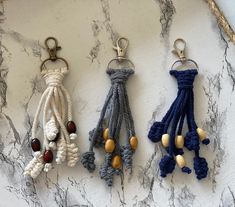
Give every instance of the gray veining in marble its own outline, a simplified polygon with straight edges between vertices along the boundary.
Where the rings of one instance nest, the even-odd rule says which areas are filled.
[[[0,207],[39,207],[122,206],[143,207],[147,206],[166,207],[218,206],[223,207],[235,206],[235,171],[234,152],[235,141],[234,137],[235,113],[235,47],[217,25],[214,17],[203,0],[135,0],[118,1],[104,0],[66,0],[31,1],[27,0],[0,0],[0,7],[0,170]],[[97,171],[90,175],[80,164],[72,169],[62,166],[55,166],[48,174],[42,173],[35,181],[22,176],[24,168],[33,155],[29,146],[32,123],[37,104],[45,87],[39,73],[39,65],[47,55],[43,42],[46,37],[51,36],[57,37],[62,48],[59,54],[67,59],[70,65],[70,72],[64,81],[73,99],[73,109],[74,119],[79,127],[79,137],[78,142],[80,153],[88,149],[88,133],[96,124],[105,97],[109,88],[109,81],[105,73],[108,61],[116,55],[112,47],[119,35],[127,37],[130,42],[128,57],[135,63],[136,73],[127,84],[131,107],[140,144],[134,158],[134,168],[131,174],[126,173],[121,177],[115,177],[114,188],[108,188],[100,178]],[[195,112],[198,123],[207,131],[211,140],[210,146],[202,147],[201,154],[208,160],[209,168],[208,178],[198,182],[193,174],[189,175],[182,174],[178,169],[164,180],[159,175],[158,164],[164,152],[161,146],[152,144],[147,138],[148,129],[155,120],[160,120],[175,97],[177,89],[174,79],[169,76],[168,71],[175,58],[171,53],[173,41],[180,36],[188,42],[187,55],[197,61],[200,67],[199,74],[195,82]],[[192,153],[185,152],[188,165],[192,167]],[[228,11],[228,18],[235,26],[235,16]],[[226,8],[232,0],[228,0],[221,8]],[[101,164],[102,154],[97,159],[97,165]]]

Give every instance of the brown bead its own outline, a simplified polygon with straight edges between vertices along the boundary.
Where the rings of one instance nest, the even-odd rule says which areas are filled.
[[[41,145],[39,139],[35,138],[31,140],[31,145],[32,149],[34,152],[39,151],[40,151],[41,147]]]
[[[107,127],[103,132],[103,139],[106,141],[108,139],[109,133],[109,129]]]
[[[138,145],[138,141],[137,137],[133,136],[130,138],[130,145],[133,150],[136,150]]]
[[[67,124],[67,132],[68,130],[69,134],[74,133],[76,133],[76,126],[74,122],[73,121],[69,121]]]
[[[116,169],[119,168],[121,168],[122,161],[120,156],[119,155],[115,155],[112,160],[112,167]]]
[[[115,144],[113,139],[108,139],[105,143],[105,151],[109,153],[112,153],[113,152],[115,148]]]
[[[55,139],[51,141],[56,142],[57,142],[60,136],[60,132],[59,132],[55,135],[57,136],[54,138]]]
[[[43,159],[46,163],[51,163],[53,160],[53,154],[51,150],[47,150],[44,152]]]

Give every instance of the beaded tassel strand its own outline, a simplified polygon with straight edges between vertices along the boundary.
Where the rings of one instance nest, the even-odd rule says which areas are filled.
[[[60,164],[67,159],[68,166],[73,167],[78,160],[78,149],[75,143],[72,143],[71,140],[75,140],[77,136],[76,131],[76,126],[72,119],[72,103],[69,94],[65,88],[62,84],[63,78],[68,72],[68,67],[67,62],[63,59],[55,56],[51,56],[52,52],[58,50],[57,41],[55,38],[49,37],[51,38],[47,38],[45,42],[48,48],[47,41],[51,40],[55,40],[55,48],[51,49],[47,48],[50,53],[50,58],[46,59],[42,64],[42,67],[48,60],[54,61],[59,59],[65,62],[67,67],[56,69],[47,69],[45,68],[41,70],[42,77],[44,78],[47,86],[47,88],[42,95],[35,116],[33,123],[32,129],[32,133],[31,146],[34,153],[34,157],[29,163],[26,167],[24,174],[36,178],[40,173],[43,169],[47,173],[52,167],[53,157],[53,151],[56,151],[56,163]],[[40,141],[37,137],[37,129],[39,122],[39,117],[42,110],[43,118],[43,129],[44,139],[42,147]]]
[[[200,141],[206,145],[210,142],[208,138],[206,138],[206,133],[202,129],[198,127],[195,121],[194,112],[194,103],[193,84],[195,77],[198,73],[197,69],[188,69],[182,71],[170,70],[170,74],[177,79],[178,87],[178,92],[177,96],[175,100],[166,114],[163,118],[161,122],[155,122],[150,129],[148,136],[152,142],[157,142],[161,141],[163,146],[166,150],[168,154],[164,156],[161,160],[159,164],[160,168],[160,174],[162,177],[166,177],[168,173],[172,173],[175,168],[176,163],[181,168],[182,172],[187,173],[191,173],[191,169],[187,167],[184,157],[182,155],[184,154],[183,149],[184,145],[189,151],[194,151],[195,155],[194,160],[194,169],[198,179],[204,178],[207,176],[208,168],[205,158],[199,156],[200,145]],[[175,44],[174,47],[178,50],[180,58],[180,62],[184,63],[186,61],[193,61],[182,56],[184,51],[177,49]],[[185,119],[187,120],[188,130],[185,137],[182,135],[182,131]]]

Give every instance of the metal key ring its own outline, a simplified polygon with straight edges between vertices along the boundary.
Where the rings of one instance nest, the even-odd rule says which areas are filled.
[[[187,62],[191,62],[195,65],[197,70],[198,70],[198,65],[194,60],[190,59],[185,59],[185,60],[183,63],[182,60],[178,60],[173,63],[171,67],[171,70],[175,69],[174,68],[175,64],[180,63],[181,63],[181,65],[185,64]]]
[[[124,58],[123,57],[122,62],[127,62],[131,64],[132,68],[132,69],[136,69],[135,68],[134,64],[131,60]],[[109,68],[111,67],[109,67],[111,63],[115,61],[120,62],[120,58],[115,58],[111,60],[110,60],[107,66],[107,70],[111,69]]]
[[[65,59],[61,57],[57,57],[56,60],[53,60],[50,58],[45,59],[41,64],[40,69],[41,72],[45,67],[46,69],[46,63],[49,61],[55,62],[58,61],[63,62],[66,66],[66,67],[68,71],[69,67],[68,63]]]

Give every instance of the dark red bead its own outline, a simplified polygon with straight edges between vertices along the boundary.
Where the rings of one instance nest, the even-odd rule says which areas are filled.
[[[67,124],[67,132],[68,130],[69,134],[74,133],[76,133],[76,126],[74,122],[73,121],[69,121]]]
[[[60,132],[59,131],[56,135],[56,136],[53,141],[56,142],[57,142],[60,136]]]
[[[35,138],[31,140],[31,145],[32,149],[34,152],[39,151],[40,151],[41,147],[41,145],[39,139]]]
[[[53,160],[53,154],[51,150],[47,150],[44,152],[43,159],[46,163],[51,163]]]

